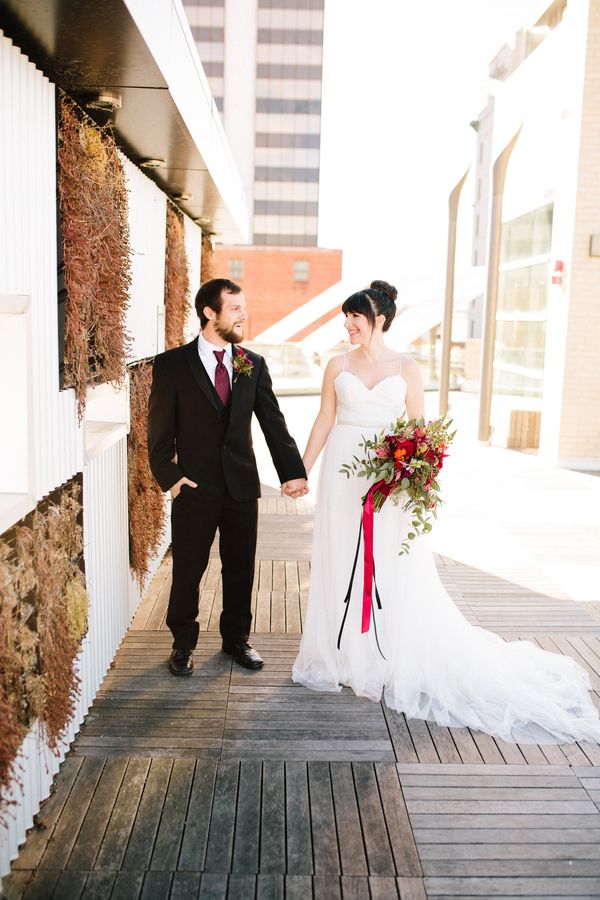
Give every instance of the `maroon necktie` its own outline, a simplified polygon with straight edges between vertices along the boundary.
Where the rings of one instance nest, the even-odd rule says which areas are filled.
[[[217,360],[217,364],[215,374],[215,388],[220,399],[224,406],[228,407],[231,390],[229,375],[223,361],[225,350],[220,351],[213,351]]]

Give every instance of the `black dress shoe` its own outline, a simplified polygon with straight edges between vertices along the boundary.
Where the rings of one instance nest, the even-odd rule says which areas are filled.
[[[194,666],[193,659],[193,650],[173,650],[168,663],[170,672],[176,676],[189,676],[192,674]]]
[[[235,644],[227,644],[223,643],[222,650],[233,657],[234,661],[245,668],[257,670],[263,667],[264,661],[257,652],[252,648],[248,642],[240,642]]]

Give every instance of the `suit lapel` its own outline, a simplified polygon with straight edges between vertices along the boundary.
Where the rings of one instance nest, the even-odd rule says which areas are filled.
[[[208,375],[200,359],[198,348],[198,341],[195,339],[186,346],[187,359],[193,375],[198,385],[203,392],[205,396],[220,415],[224,413],[224,408]]]
[[[244,391],[243,383],[248,377],[243,375],[238,375],[237,380],[235,370],[234,368],[232,379],[232,389],[230,405],[230,422],[239,406],[240,397]],[[232,345],[232,361],[234,360],[238,349],[237,345]]]

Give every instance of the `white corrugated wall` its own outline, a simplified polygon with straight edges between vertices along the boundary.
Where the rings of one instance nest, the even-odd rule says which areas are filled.
[[[32,356],[32,389],[33,401],[31,454],[33,463],[30,492],[37,502],[83,468],[83,430],[76,427],[74,391],[59,391],[58,350],[56,221],[56,151],[55,88],[0,31],[0,108],[3,112],[0,144],[0,295],[17,294],[31,296]]]
[[[0,150],[0,295],[25,295],[31,297],[33,414],[31,447],[33,480],[30,491],[36,502],[83,470],[84,486],[84,549],[87,585],[90,599],[89,631],[83,641],[77,665],[82,687],[77,709],[57,757],[48,750],[35,724],[23,743],[18,761],[21,786],[13,785],[7,825],[0,828],[0,877],[7,873],[43,799],[48,796],[54,776],[81,723],[141,598],[142,589],[132,581],[129,568],[127,517],[127,438],[122,438],[100,454],[84,463],[83,428],[78,427],[73,390],[59,392],[58,353],[56,225],[56,157],[55,88],[0,31],[0,107],[2,114]],[[126,163],[130,185],[130,222],[134,223],[135,249],[151,254],[141,267],[134,264],[133,296],[136,303],[135,316],[145,315],[141,308],[147,289],[152,293],[150,315],[156,315],[164,279],[158,270],[164,265],[164,198],[157,197],[155,186],[144,177],[136,179],[130,163]],[[157,333],[155,342],[142,341],[134,358],[154,353],[160,344]],[[152,577],[169,542],[168,530],[159,553],[150,568]],[[143,231],[141,221],[151,211],[152,226]]]

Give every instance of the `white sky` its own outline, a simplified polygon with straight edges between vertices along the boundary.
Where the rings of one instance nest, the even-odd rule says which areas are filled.
[[[488,91],[488,63],[521,25],[530,23],[551,1],[537,0],[325,0],[325,28],[319,245],[344,249],[344,273],[360,282],[368,278],[383,278],[399,285],[404,281],[445,271],[448,194],[472,161],[476,133],[468,126],[485,104]],[[465,213],[472,202],[472,186],[466,183],[461,204]]]

